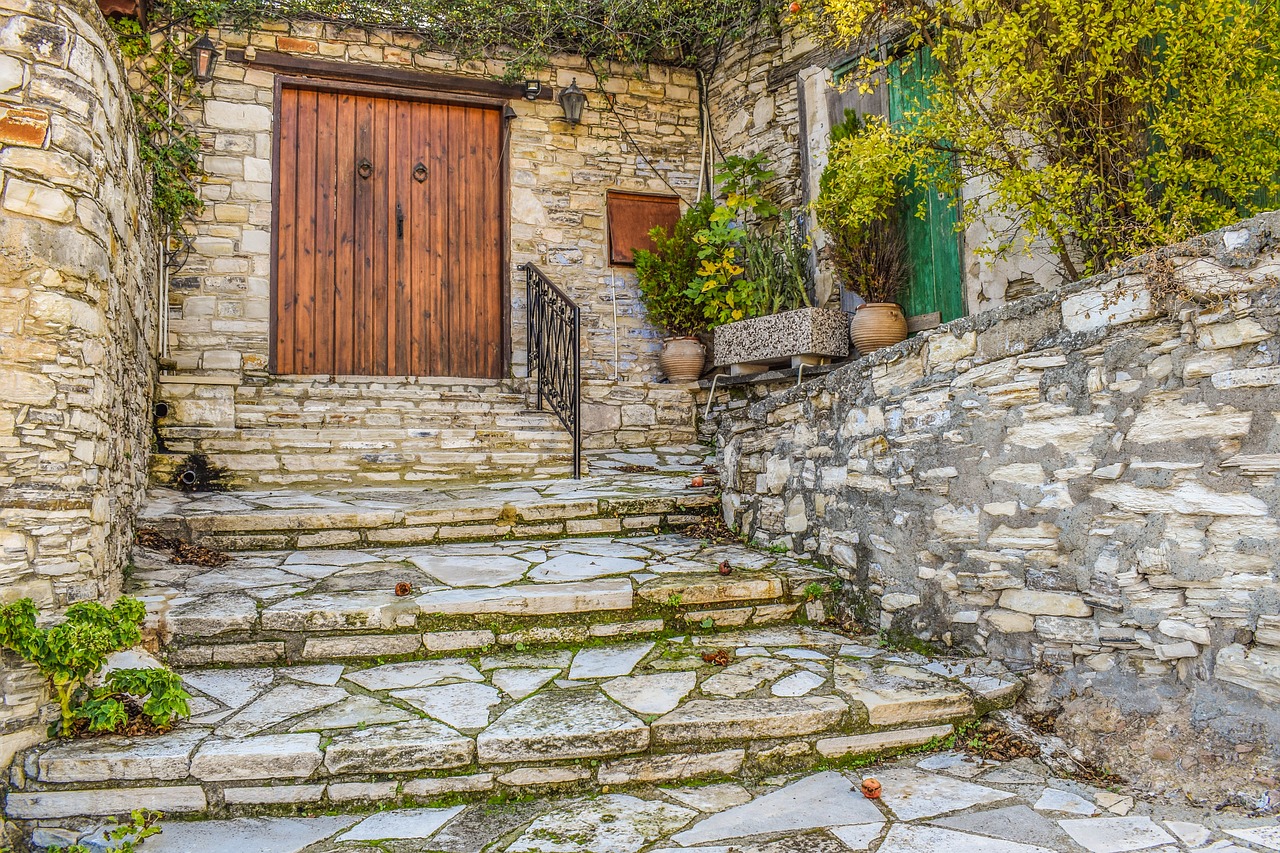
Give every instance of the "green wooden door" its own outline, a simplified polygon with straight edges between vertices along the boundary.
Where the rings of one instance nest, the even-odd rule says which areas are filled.
[[[913,173],[904,184],[902,222],[912,262],[912,280],[903,301],[904,311],[910,319],[938,313],[942,323],[965,315],[965,299],[961,262],[961,236],[956,229],[959,214],[958,201],[952,194],[939,192],[930,186],[929,176]],[[928,80],[937,67],[926,49],[901,58],[890,65],[888,77],[889,121],[896,126],[913,122],[918,110],[928,102]],[[923,206],[926,218],[918,215]]]

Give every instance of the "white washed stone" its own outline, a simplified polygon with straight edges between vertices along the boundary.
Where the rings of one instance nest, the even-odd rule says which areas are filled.
[[[602,684],[602,689],[609,697],[638,714],[665,714],[677,707],[680,702],[696,685],[696,674],[690,671],[615,678]]]
[[[1280,851],[1280,826],[1271,825],[1238,829],[1226,829],[1227,834],[1270,850]]]
[[[508,709],[476,739],[481,763],[504,763],[594,757],[639,752],[649,745],[650,731],[641,721],[594,689],[556,689],[541,692]]]
[[[630,579],[604,579],[570,583],[523,585],[493,589],[461,589],[432,592],[419,597],[417,602],[423,612],[429,614],[466,614],[495,613],[513,615],[540,615],[630,609],[633,601],[633,589]]]
[[[362,725],[374,725],[395,723],[415,719],[412,714],[400,708],[366,696],[349,696],[349,697],[314,714],[310,714],[292,727],[290,731],[323,731],[358,727]]]
[[[638,663],[653,649],[655,644],[651,642],[622,644],[601,647],[585,648],[578,651],[574,657],[568,675],[570,679],[608,678],[629,675]]]
[[[565,805],[536,819],[521,836],[506,849],[510,853],[635,853],[654,841],[688,823],[697,814],[689,809],[660,801],[644,800],[631,796],[613,794],[602,796],[590,801]]]
[[[500,703],[500,695],[498,690],[485,684],[459,683],[440,686],[393,691],[391,695],[402,700],[450,726],[459,729],[478,729],[489,725],[490,708]]]
[[[645,564],[639,560],[616,557],[569,553],[553,557],[529,571],[529,580],[541,582],[555,582],[578,581],[641,571],[645,568]]]
[[[809,776],[771,793],[759,797],[751,802],[708,817],[686,830],[672,836],[672,840],[686,846],[763,834],[790,834],[817,828],[851,824],[884,824],[884,818],[876,807],[854,788],[850,780],[838,773],[829,771]]]
[[[806,671],[800,671],[784,677],[771,686],[770,691],[774,696],[787,697],[794,697],[803,696],[826,683],[826,678],[821,675]]]
[[[1046,787],[1041,794],[1034,806],[1038,810],[1060,812],[1088,816],[1096,816],[1100,811],[1095,804],[1074,793],[1051,787]]]
[[[974,853],[1055,853],[1049,848],[996,838],[981,836],[933,826],[918,826],[903,824],[894,824],[880,848],[895,853]]]
[[[297,853],[349,826],[356,821],[356,816],[340,816],[305,817],[260,817],[201,822],[165,822],[161,833],[145,840],[145,850],[149,853],[224,853],[232,850],[244,852],[266,850],[276,853]]]
[[[336,839],[344,842],[413,839],[428,839],[453,818],[463,811],[463,805],[440,809],[425,808],[413,809],[402,809],[374,814],[366,818]]]
[[[428,661],[414,661],[384,665],[362,670],[348,671],[345,677],[348,681],[373,691],[426,687],[456,681],[480,682],[484,680],[482,675],[470,664],[463,660],[445,659]]]
[[[492,684],[518,701],[535,692],[561,672],[554,668],[523,669],[513,668],[494,670],[491,675]]]
[[[159,736],[139,738],[107,737],[57,742],[37,758],[38,777],[41,781],[55,783],[75,783],[153,779],[167,781],[185,779],[189,774],[191,754],[197,744],[208,734],[208,729],[182,729]]]
[[[973,700],[968,692],[931,674],[915,668],[896,664],[880,667],[836,661],[834,672],[835,689],[867,708],[871,725],[894,725],[908,723],[930,722],[973,713]]]
[[[339,664],[329,664],[325,665],[299,666],[285,668],[278,670],[279,674],[300,682],[320,686],[331,686],[336,685],[343,672],[344,667]]]
[[[520,580],[529,569],[529,562],[512,557],[489,555],[417,555],[409,558],[410,562],[432,577],[451,587],[497,587]]]
[[[663,789],[663,794],[684,805],[705,813],[714,813],[749,802],[753,797],[741,785],[729,783],[687,788]]]
[[[288,719],[324,708],[348,697],[348,693],[341,688],[309,686],[286,683],[274,688],[218,727],[217,732],[219,737],[242,737],[260,732]]]
[[[835,727],[845,718],[849,707],[837,698],[829,696],[791,698],[692,700],[652,723],[654,740],[664,744],[693,743],[752,738],[772,738],[810,735]]]
[[[222,670],[188,671],[181,673],[182,679],[186,685],[217,700],[230,708],[237,709],[242,707],[265,690],[273,682],[274,672],[269,669],[242,669],[238,670]]]
[[[418,720],[408,722],[353,731],[345,731],[335,736],[325,751],[325,766],[332,773],[393,773],[452,768],[469,765],[475,752],[472,740],[433,720]]]
[[[204,781],[222,781],[308,777],[320,764],[322,756],[319,748],[320,736],[315,733],[295,733],[280,735],[266,735],[228,740],[207,740],[198,749],[192,760],[191,775]]]
[[[325,794],[326,785],[279,785],[231,788],[223,788],[224,801],[229,805],[271,805],[312,803],[319,802]]]
[[[1059,824],[1075,842],[1093,853],[1122,853],[1174,842],[1174,838],[1159,827],[1146,816],[1140,817],[1092,818],[1067,820],[1060,820]]]
[[[1165,825],[1180,841],[1190,847],[1200,847],[1207,843],[1212,837],[1212,832],[1202,824],[1184,821],[1166,820]]]
[[[899,819],[908,821],[935,816],[970,808],[976,805],[998,802],[1013,796],[1009,793],[947,776],[921,772],[906,768],[893,768],[872,774],[883,784],[882,800]]]
[[[889,731],[820,739],[815,744],[817,751],[825,757],[836,758],[848,755],[857,755],[874,753],[893,748],[926,744],[935,739],[947,737],[952,733],[953,727],[949,725],[901,729]]]

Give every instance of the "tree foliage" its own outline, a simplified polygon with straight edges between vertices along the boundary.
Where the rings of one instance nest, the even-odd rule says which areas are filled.
[[[853,184],[851,216],[863,216],[889,182],[911,170],[930,176],[946,192],[968,187],[964,222],[1009,220],[996,251],[1009,251],[1017,234],[1047,239],[1055,248],[1065,275],[1074,279],[1134,253],[1218,227],[1273,204],[1280,188],[1280,18],[1275,0],[812,0],[801,15],[821,39],[866,53],[854,74],[855,85],[870,86],[884,79],[891,60],[905,50],[927,52],[937,67],[928,84],[927,103],[905,104],[903,121],[836,146],[847,173],[841,180]]]

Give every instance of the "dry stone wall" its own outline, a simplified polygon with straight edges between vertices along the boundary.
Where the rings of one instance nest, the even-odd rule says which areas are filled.
[[[28,596],[49,616],[76,601],[113,598],[120,590],[132,535],[132,519],[146,483],[157,316],[155,277],[158,254],[150,223],[150,191],[137,154],[135,120],[108,27],[92,1],[68,0],[55,4],[25,0],[0,0],[0,325],[0,604]],[[42,737],[43,679],[6,653],[0,660],[0,767],[8,763],[14,751]]]
[[[524,276],[515,267],[533,261],[582,306],[584,376],[639,381],[656,378],[661,335],[646,319],[631,268],[607,264],[606,193],[608,189],[697,197],[700,139],[696,77],[691,71],[654,65],[644,69],[612,64],[598,77],[581,57],[560,56],[538,77],[557,91],[575,79],[589,97],[582,124],[573,128],[563,121],[563,111],[555,102],[514,99],[510,141],[511,326],[514,375],[525,374]],[[179,371],[260,375],[266,371],[269,356],[273,74],[228,61],[219,63],[198,120],[209,178],[202,190],[207,206],[191,256],[172,290],[171,353]],[[452,73],[492,79],[506,71],[502,62],[465,62],[423,50],[416,39],[405,35],[300,22],[265,26],[251,35],[225,31],[211,34],[225,48],[249,47],[341,62]]]
[[[1041,680],[1041,699],[1086,697],[1074,711],[1095,745],[1109,741],[1109,763],[1152,760],[1173,776],[1209,759],[1176,746],[1181,736],[1227,765],[1277,763],[1280,724],[1280,371],[1280,213],[1269,213],[1136,261],[1123,270],[950,324],[761,401],[725,411],[718,436],[726,518],[758,541],[829,561],[843,572],[866,620],[885,629],[1055,673]],[[1200,300],[1175,304],[1152,290],[1172,285]],[[1135,725],[1134,714],[1160,720],[1160,729]]]

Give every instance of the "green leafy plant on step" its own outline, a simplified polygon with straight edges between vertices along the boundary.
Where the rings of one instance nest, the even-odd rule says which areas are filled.
[[[668,607],[675,608],[679,608],[683,602],[683,596],[679,593],[671,593],[668,597],[666,603]]]
[[[0,607],[0,645],[36,665],[49,680],[61,707],[60,735],[70,737],[78,720],[84,720],[90,732],[115,731],[129,721],[125,698],[134,697],[141,702],[142,712],[158,728],[168,728],[178,716],[187,715],[187,697],[176,674],[162,669],[112,671],[101,686],[90,688],[86,682],[101,670],[112,653],[134,646],[141,637],[140,627],[146,608],[135,598],[121,597],[109,609],[98,602],[80,602],[68,608],[63,622],[47,627],[37,627],[37,610],[29,597]]]
[[[163,817],[162,813],[144,809],[137,809],[132,811],[128,822],[122,823],[107,831],[105,838],[110,845],[105,850],[109,853],[135,853],[138,844],[146,838],[158,834],[162,831],[159,822]],[[104,849],[96,845],[94,848],[78,843],[65,848],[59,847],[50,848],[50,853],[95,853]]]

